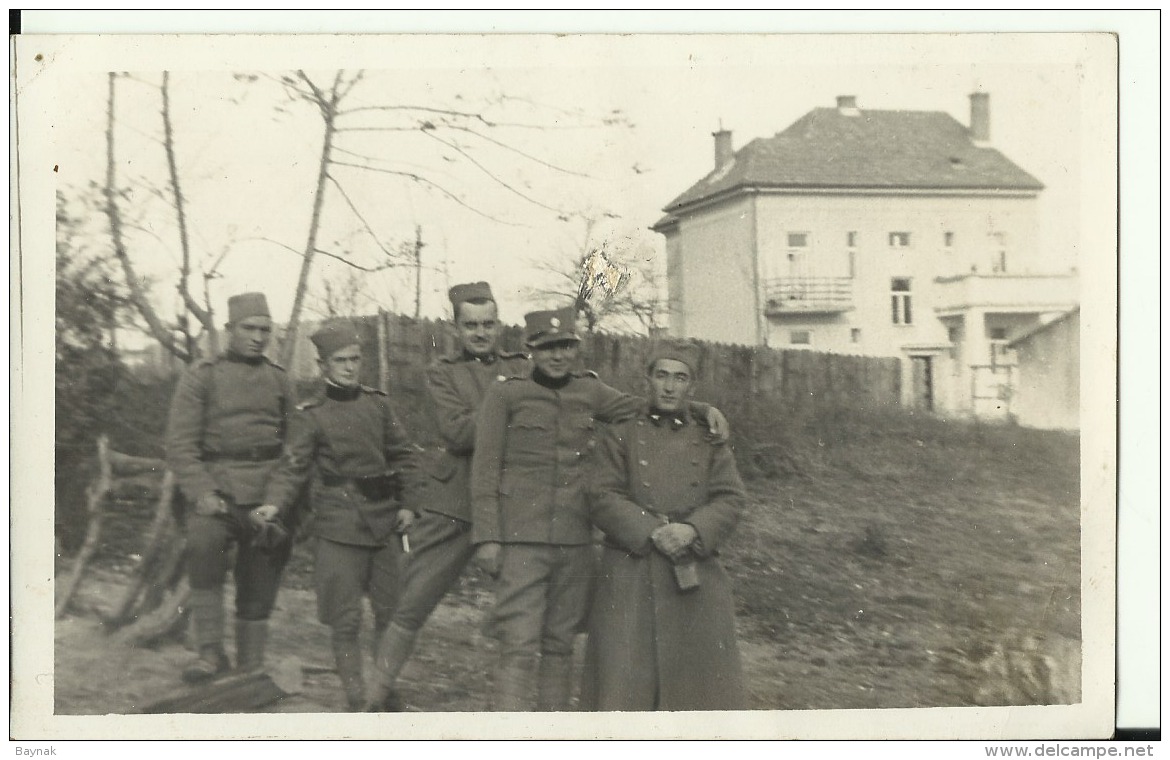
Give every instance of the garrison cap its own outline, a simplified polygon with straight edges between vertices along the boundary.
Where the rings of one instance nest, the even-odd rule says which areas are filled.
[[[244,319],[260,316],[271,317],[265,295],[258,292],[251,292],[231,296],[228,300],[228,322],[234,324]]]
[[[491,291],[489,284],[481,281],[481,282],[458,284],[450,288],[449,293],[449,299],[456,310],[461,303],[474,300],[485,300],[494,302],[494,297]]]
[[[647,371],[651,371],[658,360],[667,359],[679,361],[687,365],[693,374],[698,373],[701,350],[697,344],[686,340],[663,340],[656,344],[651,351],[647,363]]]
[[[525,315],[525,340],[527,345],[534,348],[556,342],[567,341],[580,341],[575,331],[576,311],[572,306],[562,309],[531,312]]]
[[[319,357],[323,360],[327,359],[339,350],[362,342],[360,333],[356,325],[348,320],[336,320],[325,324],[309,337],[317,348]]]

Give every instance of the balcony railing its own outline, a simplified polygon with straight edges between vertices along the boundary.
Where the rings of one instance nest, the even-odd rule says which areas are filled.
[[[828,313],[847,311],[853,309],[853,279],[848,277],[783,277],[765,280],[766,313],[770,314],[819,312]]]

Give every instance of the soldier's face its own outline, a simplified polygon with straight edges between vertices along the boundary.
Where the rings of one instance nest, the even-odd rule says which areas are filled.
[[[474,304],[465,302],[459,305],[456,326],[462,348],[473,356],[487,356],[495,351],[502,327],[497,318],[497,307],[495,303]]]
[[[319,365],[326,378],[338,386],[349,388],[356,387],[359,383],[359,378],[362,360],[361,347],[356,344],[334,352],[325,360],[319,360]]]
[[[549,344],[533,349],[533,361],[537,368],[545,375],[553,379],[560,379],[568,374],[577,358],[579,345],[577,341],[563,341]]]
[[[648,380],[649,392],[653,406],[663,411],[671,412],[679,410],[688,401],[693,389],[693,380],[689,366],[683,362],[671,359],[659,359],[651,369]]]
[[[272,323],[270,317],[252,316],[226,326],[229,337],[229,350],[248,359],[261,356],[270,342],[272,331]]]

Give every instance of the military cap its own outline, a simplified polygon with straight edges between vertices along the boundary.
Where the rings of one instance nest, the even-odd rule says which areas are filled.
[[[234,324],[244,319],[260,316],[271,317],[265,295],[258,292],[251,292],[231,296],[228,300],[228,322]]]
[[[325,324],[313,334],[310,338],[317,348],[319,357],[323,359],[327,359],[339,350],[362,342],[360,333],[356,325],[348,320],[336,320]]]
[[[458,308],[461,303],[476,300],[495,301],[488,282],[480,282],[458,284],[450,288],[449,293],[449,298],[454,308]]]
[[[667,359],[679,361],[687,365],[691,370],[692,374],[697,374],[701,355],[701,349],[697,344],[686,340],[663,340],[654,345],[650,353],[647,363],[647,370],[651,371],[658,360]]]
[[[531,347],[538,347],[559,341],[580,341],[575,331],[576,310],[571,307],[561,309],[531,312],[525,315],[525,336],[526,344]]]

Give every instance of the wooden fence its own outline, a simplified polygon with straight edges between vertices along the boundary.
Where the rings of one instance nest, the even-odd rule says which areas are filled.
[[[869,357],[698,342],[702,349],[696,397],[717,402],[726,399],[771,399],[793,408],[809,405],[869,409],[897,406],[900,396],[900,360],[896,358]],[[363,366],[363,382],[383,389],[401,399],[398,406],[416,401],[423,405],[423,372],[430,362],[455,350],[457,342],[450,322],[384,314],[357,319],[365,340],[366,356],[374,358]],[[614,386],[632,392],[644,391],[645,359],[653,343],[649,338],[597,334],[584,336],[581,354],[582,365],[598,372],[602,379]],[[316,376],[315,349],[307,337],[316,326],[304,325],[291,370],[298,381]],[[521,329],[511,325],[505,329],[502,344],[506,350],[523,350]]]

